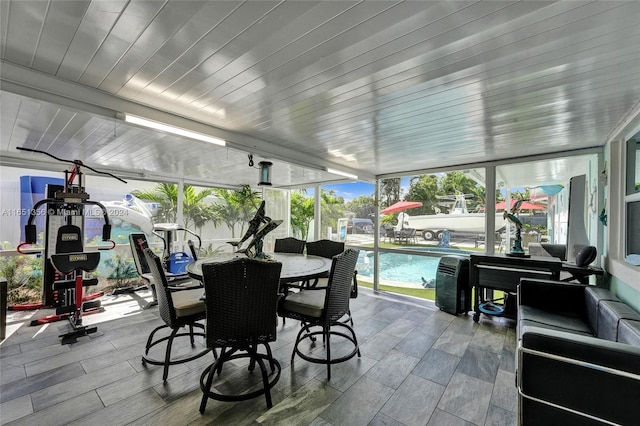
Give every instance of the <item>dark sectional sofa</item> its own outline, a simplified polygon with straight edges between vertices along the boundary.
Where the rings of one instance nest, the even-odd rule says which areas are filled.
[[[518,346],[516,379],[519,393],[518,409],[519,425],[586,425],[607,424],[640,425],[640,314],[621,301],[606,289],[581,284],[531,279],[522,279],[518,288],[517,321]]]

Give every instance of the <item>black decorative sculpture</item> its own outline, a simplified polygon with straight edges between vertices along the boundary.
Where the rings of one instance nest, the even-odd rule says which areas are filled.
[[[278,220],[274,221],[265,215],[265,201],[262,201],[254,217],[250,220],[248,229],[242,239],[236,242],[234,241],[229,241],[228,243],[235,247],[238,253],[244,253],[248,257],[265,259],[269,257],[263,252],[263,240],[266,235],[281,224],[283,220]],[[250,237],[253,236],[252,240],[246,248],[240,249],[241,245]],[[255,247],[255,253],[251,249]]]

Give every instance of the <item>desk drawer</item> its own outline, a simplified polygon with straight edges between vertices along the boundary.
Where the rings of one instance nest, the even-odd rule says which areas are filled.
[[[540,270],[488,265],[476,265],[478,272],[478,281],[479,285],[505,291],[516,292],[519,282],[521,278],[529,278],[550,279],[553,277],[553,273],[547,270]]]

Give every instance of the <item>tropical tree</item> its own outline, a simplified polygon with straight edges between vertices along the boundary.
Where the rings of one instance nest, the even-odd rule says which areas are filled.
[[[404,198],[407,201],[418,201],[423,203],[423,206],[418,208],[412,209],[412,214],[434,214],[438,205],[438,198],[439,192],[438,183],[438,179],[436,175],[424,175],[414,177],[411,179],[408,191]]]
[[[225,223],[232,233],[232,237],[235,238],[235,226],[240,223],[240,234],[244,233],[244,227],[253,217],[259,206],[261,200],[261,196],[259,192],[253,191],[249,185],[245,185],[240,189],[236,190],[222,189],[214,189],[214,194],[226,203],[215,205],[213,208],[221,222]]]
[[[321,229],[325,230],[331,226],[333,230],[337,229],[338,219],[340,218],[344,218],[346,214],[345,202],[343,197],[337,195],[335,190],[321,190]]]
[[[401,178],[390,178],[386,179],[382,179],[380,183],[380,190],[381,204],[382,208],[387,207],[399,201],[401,196]]]
[[[290,220],[293,233],[299,235],[301,239],[306,240],[308,236],[309,226],[314,217],[314,198],[304,196],[304,191],[295,191],[291,193],[291,209]]]
[[[464,173],[460,171],[453,171],[445,174],[440,181],[440,194],[445,196],[462,194],[469,195],[478,192],[476,188],[480,186],[476,181],[470,178]],[[470,197],[467,204],[468,211],[473,211],[479,204],[484,205],[484,200],[480,201],[474,197]]]
[[[375,216],[375,201],[373,196],[368,196],[362,195],[345,204],[346,210],[354,214],[353,218],[354,217],[359,218],[369,218]]]
[[[188,229],[195,227],[200,233],[203,226],[209,221],[213,221],[215,225],[219,224],[221,220],[218,216],[216,210],[205,199],[213,194],[215,190],[211,188],[207,188],[197,191],[192,185],[184,185],[183,194],[183,211],[184,227]],[[156,203],[160,206],[158,214],[155,219],[156,222],[167,223],[176,223],[177,219],[178,201],[178,187],[176,184],[160,183],[150,191],[144,191],[135,190],[131,193],[142,200]]]

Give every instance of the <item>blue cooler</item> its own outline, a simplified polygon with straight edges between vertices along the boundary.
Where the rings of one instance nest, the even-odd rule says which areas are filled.
[[[169,259],[168,266],[168,272],[175,274],[185,274],[187,265],[193,262],[193,258],[188,254],[184,252],[176,252],[171,254]]]

